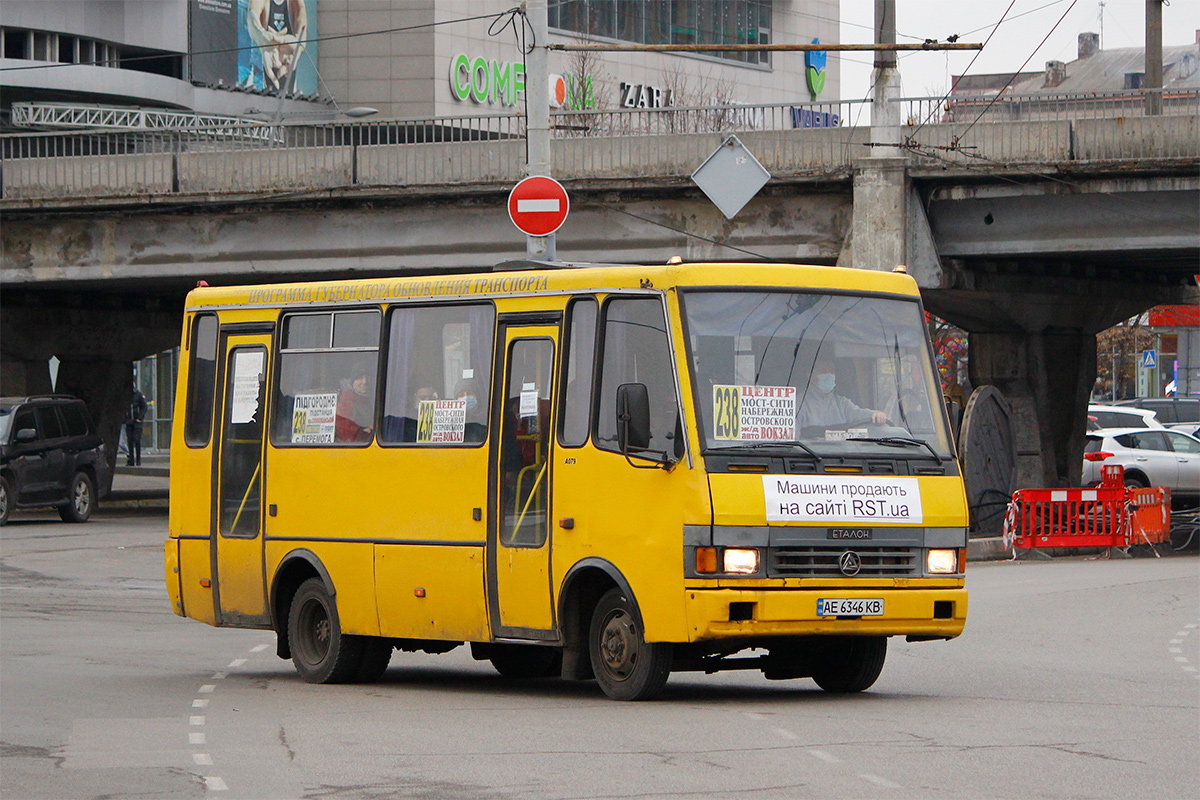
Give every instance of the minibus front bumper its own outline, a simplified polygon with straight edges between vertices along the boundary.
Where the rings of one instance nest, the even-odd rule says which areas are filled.
[[[859,588],[832,587],[803,589],[699,588],[686,590],[688,641],[736,638],[748,638],[811,635],[904,635],[920,639],[957,637],[965,627],[968,601],[966,588]],[[819,602],[822,610],[836,609],[827,613],[818,613]]]

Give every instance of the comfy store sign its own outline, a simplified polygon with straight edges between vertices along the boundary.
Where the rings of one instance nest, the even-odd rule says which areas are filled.
[[[482,105],[514,106],[525,89],[525,65],[519,62],[506,62],[479,56],[472,58],[463,52],[451,59],[449,80],[452,97],[461,102],[469,101]],[[583,109],[595,108],[596,104],[592,79],[589,75],[581,81],[574,76],[550,74],[550,106],[554,108]]]

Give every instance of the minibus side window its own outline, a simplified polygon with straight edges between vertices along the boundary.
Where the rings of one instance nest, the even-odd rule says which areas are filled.
[[[279,375],[274,398],[272,441],[275,445],[365,445],[374,438],[381,314],[377,309],[294,314],[283,319],[279,361]]]
[[[562,406],[559,413],[560,426],[559,441],[563,446],[578,447],[586,443],[590,427],[591,398],[594,379],[596,328],[598,313],[598,304],[593,298],[574,300],[568,308],[567,338],[563,351],[565,361],[562,372],[563,387],[560,392]]]
[[[478,445],[486,441],[488,432],[490,386],[495,320],[494,308],[490,305],[446,305],[396,308],[390,314],[388,326],[388,359],[384,386],[380,441],[387,444],[412,444],[421,446]]]
[[[650,403],[651,429],[650,450],[672,454],[679,451],[676,445],[679,418],[674,381],[674,370],[670,355],[663,306],[658,298],[615,298],[605,303],[603,330],[600,393],[594,440],[598,448],[617,452],[616,394],[620,384],[639,383],[647,386]]]
[[[193,320],[186,415],[185,420],[185,443],[192,447],[203,447],[207,445],[211,436],[217,365],[217,318],[215,314],[199,314]]]

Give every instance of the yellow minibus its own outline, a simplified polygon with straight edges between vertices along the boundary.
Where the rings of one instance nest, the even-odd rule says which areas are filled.
[[[171,460],[171,498],[165,574],[174,613],[213,625],[276,631],[278,652],[309,682],[368,682],[381,677],[394,650],[443,653],[465,643],[504,676],[594,680],[613,699],[646,699],[661,693],[671,671],[761,670],[769,679],[811,678],[827,692],[857,692],[871,687],[883,667],[888,639],[949,640],[965,629],[967,507],[916,284],[907,274],[785,264],[671,264],[657,266],[534,264],[489,273],[194,289],[187,297]]]

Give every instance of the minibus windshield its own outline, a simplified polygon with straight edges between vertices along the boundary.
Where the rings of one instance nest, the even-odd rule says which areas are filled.
[[[751,449],[853,457],[857,455],[949,459],[952,455],[919,303],[913,300],[866,295],[771,290],[721,291],[691,290],[682,295],[693,384],[705,450]]]

